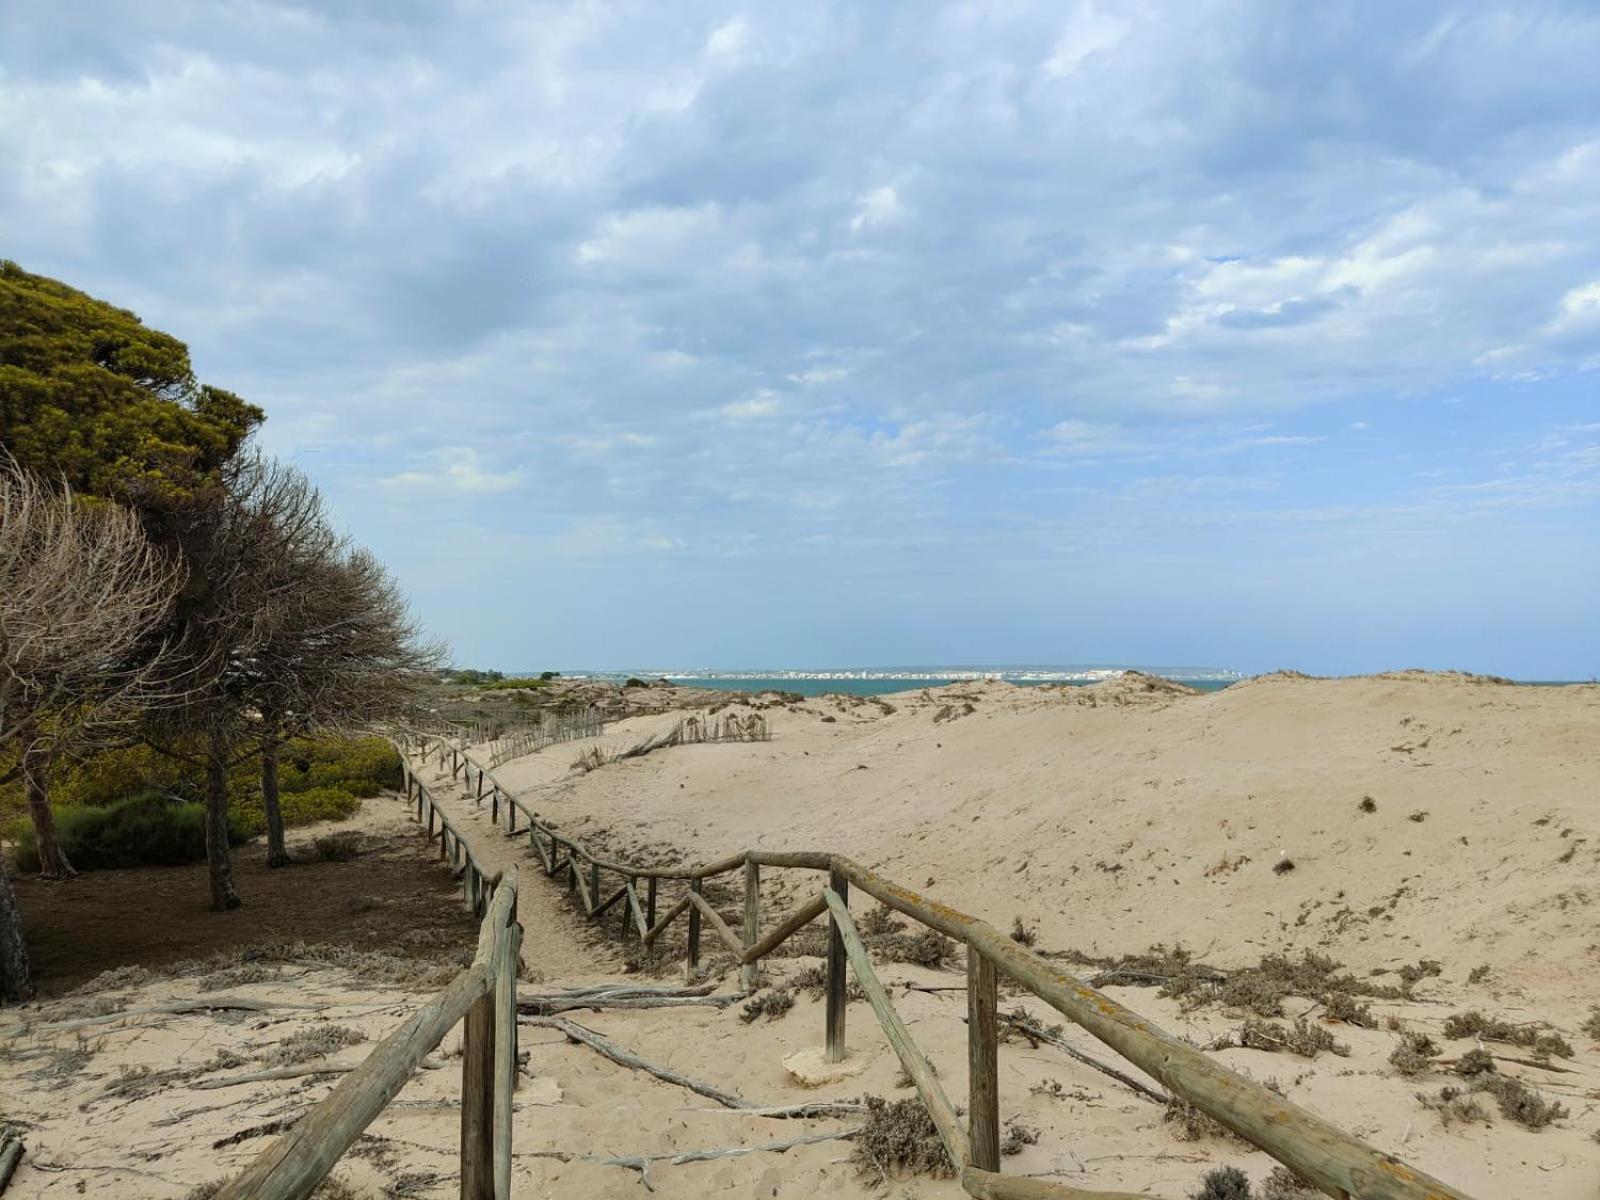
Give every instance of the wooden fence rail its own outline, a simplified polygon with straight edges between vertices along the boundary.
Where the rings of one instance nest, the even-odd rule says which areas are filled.
[[[451,1028],[464,1019],[461,1144],[461,1196],[466,1200],[510,1200],[511,1122],[516,1071],[516,979],[522,930],[517,921],[518,870],[514,865],[502,874],[480,879],[493,898],[487,901],[474,960],[453,981],[392,1033],[324,1099],[270,1145],[243,1172],[216,1192],[216,1200],[301,1200],[309,1196],[347,1150],[400,1091],[427,1055],[434,1050]]]
[[[746,987],[755,981],[751,968],[826,911],[828,919],[825,1055],[834,1062],[845,1056],[845,966],[854,972],[881,1027],[931,1115],[966,1192],[983,1200],[1135,1200],[1130,1194],[1079,1189],[1062,1183],[999,1174],[997,985],[1002,975],[1044,1001],[1181,1098],[1288,1167],[1304,1180],[1339,1200],[1467,1200],[1471,1198],[1218,1063],[1190,1043],[1174,1037],[986,923],[894,883],[838,853],[749,851],[698,866],[649,867],[599,856],[542,818],[455,741],[429,736],[420,741],[424,763],[434,752],[481,806],[486,799],[509,837],[523,832],[548,877],[561,876],[591,920],[620,905],[619,935],[652,944],[681,916],[688,915],[686,970],[692,979],[699,969],[702,920],[741,966]],[[965,1128],[877,978],[848,908],[852,888],[966,946],[968,961],[969,1093]],[[760,930],[760,867],[807,869],[827,873],[826,887],[763,936]],[[738,934],[703,892],[706,879],[736,872],[744,878],[743,922]],[[660,884],[686,883],[684,895],[657,917]],[[615,890],[606,895],[605,875],[615,876]]]

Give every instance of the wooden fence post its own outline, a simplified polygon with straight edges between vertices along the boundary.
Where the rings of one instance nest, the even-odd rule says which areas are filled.
[[[688,910],[687,950],[686,961],[686,978],[691,984],[698,975],[701,921],[701,914],[699,908],[691,903]],[[700,893],[703,889],[703,880],[695,877],[689,884],[691,892]]]
[[[514,836],[516,832],[516,819],[517,805],[509,794],[506,797],[506,805],[508,821],[507,836]],[[499,796],[499,786],[495,784],[495,793]]]
[[[969,1082],[969,1140],[972,1165],[985,1171],[998,1171],[1000,1166],[997,1055],[997,972],[993,963],[974,946],[967,947],[968,984]]]
[[[493,1132],[495,1124],[495,1089],[496,989],[492,987],[468,1009],[464,1023],[460,1168],[462,1200],[495,1200],[493,1149]]]
[[[760,939],[760,921],[759,896],[760,866],[755,860],[747,855],[744,872],[745,891],[742,934],[746,948],[752,946]],[[752,991],[759,985],[761,970],[759,962],[753,961],[743,965],[741,972],[741,985],[744,991]]]
[[[495,1200],[510,1200],[511,1191],[513,1096],[517,1075],[517,1012],[516,979],[522,931],[514,909],[509,914],[510,923],[501,933],[501,957],[496,975],[494,995],[496,1028],[494,1072],[493,1173]]]
[[[591,915],[597,917],[600,904],[600,868],[597,861],[590,859],[589,890],[590,903],[593,910]]]
[[[657,877],[652,875],[647,881],[646,914],[646,926],[653,929],[657,921],[657,888],[658,882]]]
[[[846,1055],[846,1010],[847,966],[844,939],[837,918],[830,915],[827,961],[826,1000],[826,1035],[825,1062],[842,1062]],[[849,885],[846,877],[835,868],[830,871],[830,889],[847,905],[849,896]]]

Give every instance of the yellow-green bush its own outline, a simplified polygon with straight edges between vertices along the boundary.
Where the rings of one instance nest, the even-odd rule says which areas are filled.
[[[118,830],[159,824],[163,828],[192,819],[186,811],[152,815],[140,807],[141,822],[109,821],[95,813],[139,800],[148,808],[152,796],[168,798],[176,808],[196,804],[204,798],[204,777],[202,769],[139,745],[105,751],[55,771],[50,784],[59,830],[70,823],[89,832],[94,841],[84,862],[63,839],[68,858],[81,870],[97,865],[129,865],[106,840],[115,841]],[[359,809],[361,800],[402,785],[400,759],[388,743],[377,737],[357,738],[297,738],[285,744],[279,752],[280,805],[287,827],[346,818]],[[230,825],[238,838],[256,837],[265,830],[259,758],[252,757],[234,766],[229,775]],[[7,833],[31,848],[31,831],[21,790],[15,783],[0,789],[0,822],[7,818]],[[188,844],[179,837],[144,838],[161,848],[142,858],[130,848],[133,858],[148,862],[170,862],[173,844]]]

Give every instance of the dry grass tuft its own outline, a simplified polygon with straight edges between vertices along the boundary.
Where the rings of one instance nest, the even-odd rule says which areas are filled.
[[[781,1018],[793,1008],[795,1002],[793,993],[788,987],[781,987],[763,992],[743,1005],[740,1012],[741,1021],[748,1024],[763,1017],[769,1021]]]
[[[203,993],[235,988],[243,985],[278,981],[282,979],[282,972],[263,963],[251,962],[218,971],[202,977],[198,982],[198,990]]]
[[[1263,1182],[1261,1190],[1261,1200],[1303,1200],[1324,1195],[1321,1191],[1303,1179],[1290,1169],[1281,1165],[1275,1167]]]
[[[1399,1043],[1392,1052],[1388,1061],[1405,1076],[1413,1076],[1429,1069],[1433,1065],[1431,1060],[1441,1052],[1438,1046],[1428,1035],[1418,1032],[1407,1032],[1402,1035]]]
[[[937,970],[956,958],[957,947],[953,940],[931,929],[925,929],[915,934],[896,933],[866,941],[869,948],[880,961],[909,963]]]
[[[1037,1144],[1040,1136],[1039,1131],[1023,1125],[1012,1119],[1006,1125],[1000,1147],[1001,1154],[1005,1156],[1014,1156],[1019,1154],[1028,1146]]]
[[[1247,1021],[1240,1033],[1240,1043],[1243,1047],[1271,1051],[1286,1050],[1307,1058],[1314,1058],[1324,1050],[1340,1056],[1348,1056],[1351,1050],[1348,1046],[1338,1042],[1329,1031],[1302,1018],[1297,1018],[1292,1028],[1273,1022],[1252,1019]]]
[[[858,923],[858,929],[864,937],[880,937],[896,933],[904,928],[904,923],[897,918],[894,910],[880,903],[865,913]]]
[[[1235,1167],[1220,1167],[1209,1171],[1203,1178],[1201,1188],[1191,1194],[1191,1200],[1252,1200],[1252,1190],[1247,1174]]]
[[[953,1178],[956,1172],[930,1115],[919,1096],[896,1101],[869,1096],[864,1099],[867,1110],[865,1123],[852,1148],[852,1160],[863,1174],[875,1173],[884,1181],[924,1175],[938,1178]]]
[[[1447,1017],[1443,1029],[1444,1036],[1450,1039],[1473,1038],[1529,1047],[1536,1055],[1569,1058],[1574,1056],[1574,1049],[1560,1034],[1540,1027],[1537,1023],[1515,1024],[1486,1016],[1475,1009]]]
[[[341,1049],[364,1042],[367,1038],[358,1030],[334,1024],[321,1024],[297,1031],[262,1054],[262,1061],[269,1066],[285,1066],[305,1062],[335,1053]]]
[[[313,841],[312,846],[317,859],[326,862],[347,862],[359,857],[362,852],[362,839],[360,834],[353,830],[345,830],[317,837]]]
[[[1531,1130],[1537,1131],[1569,1115],[1569,1111],[1558,1101],[1549,1100],[1521,1080],[1499,1074],[1492,1057],[1482,1050],[1474,1050],[1460,1060],[1455,1070],[1468,1081],[1462,1087],[1445,1087],[1435,1098],[1421,1093],[1418,1098],[1425,1107],[1438,1112],[1446,1125],[1453,1121],[1486,1120],[1487,1116],[1474,1095],[1487,1094],[1494,1099],[1502,1116]]]
[[[1600,1041],[1600,1006],[1592,1007],[1588,1017],[1580,1027],[1581,1032],[1593,1039]]]
[[[1180,1140],[1192,1142],[1210,1138],[1239,1140],[1231,1131],[1180,1097],[1171,1096],[1163,1112],[1163,1122],[1173,1127],[1171,1133]]]

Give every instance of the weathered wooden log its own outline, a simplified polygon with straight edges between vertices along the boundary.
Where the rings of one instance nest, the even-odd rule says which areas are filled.
[[[4,1193],[20,1161],[25,1149],[24,1144],[19,1137],[8,1135],[0,1143],[0,1194]]]
[[[215,1090],[255,1083],[323,1075],[346,1074],[356,1069],[355,1065],[338,1065],[322,1063],[275,1068],[216,1078],[200,1080],[189,1085],[193,1090]]]
[[[690,899],[726,947],[737,957],[743,954],[744,944],[700,892],[693,889],[690,893]]]
[[[824,895],[851,966],[883,1030],[927,1108],[951,1161],[958,1171],[970,1163],[967,1139],[954,1110],[927,1060],[913,1042],[871,964],[870,958],[843,899],[830,888]]]
[[[516,867],[512,867],[499,879],[489,916],[480,928],[478,948],[472,965],[379,1045],[362,1064],[343,1078],[330,1095],[263,1151],[240,1176],[222,1186],[214,1200],[295,1200],[308,1194],[410,1078],[412,1071],[477,1000],[490,990],[495,929],[504,925],[516,902]]]
[[[826,905],[821,893],[791,913],[776,927],[752,946],[747,947],[741,957],[741,961],[756,961],[763,958],[826,911]]]
[[[1146,1194],[1081,1189],[1060,1182],[1024,1177],[1004,1175],[969,1166],[959,1174],[962,1188],[977,1200],[1151,1200]]]
[[[667,909],[665,914],[656,923],[652,925],[646,936],[645,941],[646,946],[652,945],[661,934],[682,914],[691,907],[689,899],[686,895]]]
[[[628,896],[629,911],[635,923],[641,942],[647,937],[649,932],[649,924],[641,905],[634,880],[630,877],[625,881],[625,886]]]
[[[1230,1070],[1082,982],[1055,970],[1044,959],[985,923],[893,883],[842,856],[834,856],[836,870],[881,902],[985,953],[1009,976],[1187,1101],[1332,1196],[1341,1192],[1367,1200],[1469,1200],[1462,1192],[1366,1144],[1323,1119]]]
[[[319,1006],[231,997],[213,997],[204,999],[172,1001],[155,1005],[123,1010],[118,1012],[43,1024],[36,1027],[40,1031],[59,1031],[117,1022],[130,1017],[180,1015],[192,1013],[230,1010],[243,1012],[311,1009]]]

